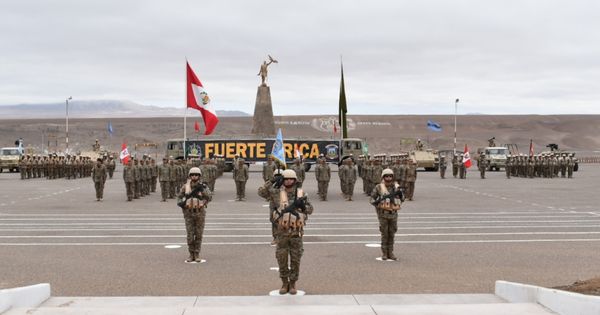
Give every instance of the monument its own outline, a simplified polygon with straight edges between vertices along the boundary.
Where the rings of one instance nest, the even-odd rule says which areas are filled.
[[[269,61],[264,61],[261,66],[257,76],[261,76],[261,84],[258,88],[253,119],[253,123],[252,134],[264,136],[275,136],[275,129],[271,97],[270,92],[270,88],[266,83],[268,72],[268,66],[273,63],[278,63],[278,61],[274,59],[268,54]]]

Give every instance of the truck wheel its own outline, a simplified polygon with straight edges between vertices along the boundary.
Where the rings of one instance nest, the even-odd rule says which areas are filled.
[[[573,170],[576,171],[578,171],[578,163],[575,163]]]

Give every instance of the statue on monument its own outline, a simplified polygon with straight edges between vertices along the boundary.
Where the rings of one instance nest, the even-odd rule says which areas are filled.
[[[268,54],[269,61],[264,61],[260,68],[259,72],[257,75],[257,76],[261,76],[261,82],[262,80],[261,86],[266,86],[266,79],[268,74],[268,70],[267,67],[272,63],[278,63],[278,61],[274,59],[269,55]]]

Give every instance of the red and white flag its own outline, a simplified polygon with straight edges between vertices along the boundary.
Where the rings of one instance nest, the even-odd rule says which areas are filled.
[[[298,144],[294,144],[294,156],[298,159],[302,160],[302,155],[299,148]]]
[[[471,161],[470,154],[468,148],[468,147],[465,143],[465,145],[462,162],[463,162],[466,168],[470,168],[471,166]]]
[[[534,149],[532,139],[530,139],[529,155],[531,157],[535,156],[534,155]]]
[[[122,150],[120,153],[120,158],[121,162],[123,165],[127,165],[129,161],[130,156],[127,146],[125,142],[123,142],[122,145]]]
[[[217,117],[216,113],[210,104],[210,100],[200,81],[195,74],[188,63],[186,61],[187,75],[187,107],[199,110],[203,118],[205,126],[205,135],[210,135],[213,131],[219,121]]]

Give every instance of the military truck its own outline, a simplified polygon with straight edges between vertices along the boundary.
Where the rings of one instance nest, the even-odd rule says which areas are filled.
[[[167,141],[166,156],[171,156],[176,159],[181,159],[191,156],[209,158],[221,156],[225,159],[227,172],[233,169],[233,160],[236,155],[244,159],[248,163],[266,162],[275,142],[274,138],[261,139],[256,137],[246,139],[211,139],[185,140],[185,157],[184,156],[184,142],[181,138]],[[318,157],[322,154],[328,163],[338,163],[347,156],[357,157],[362,154],[367,154],[365,141],[357,138],[348,138],[343,140],[325,139],[283,139],[286,162],[291,162],[296,156],[296,149],[302,156],[306,171],[310,170],[311,166],[316,163]]]
[[[505,168],[507,159],[507,155],[509,154],[509,149],[506,147],[499,147],[493,146],[495,147],[489,147],[481,148],[477,149],[478,157],[482,154],[480,153],[485,153],[486,158],[488,167],[487,166],[487,170],[492,171],[499,171]]]
[[[10,172],[19,172],[19,162],[23,153],[22,148],[18,147],[4,147],[0,149],[0,172],[2,172],[6,169]]]

